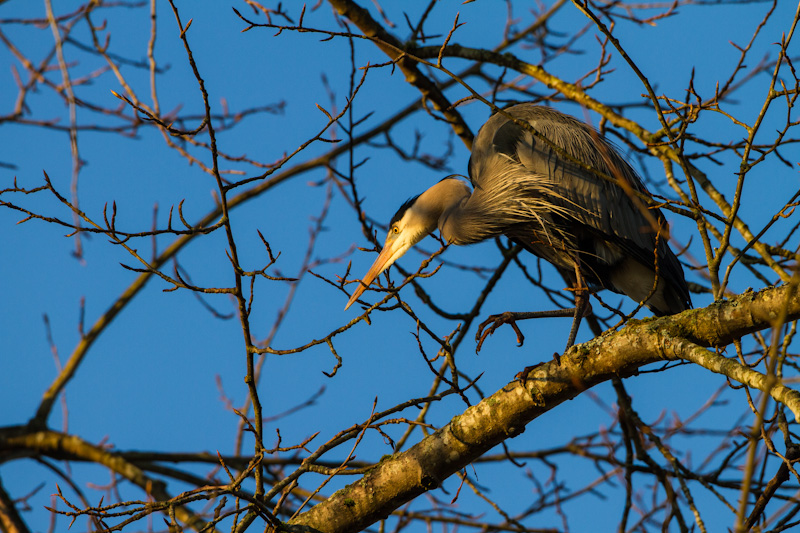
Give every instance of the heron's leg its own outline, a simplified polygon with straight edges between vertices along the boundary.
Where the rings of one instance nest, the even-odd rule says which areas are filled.
[[[588,289],[582,289],[580,290],[576,290],[575,297],[576,306],[573,309],[573,321],[565,350],[566,353],[574,344],[582,318],[591,312],[591,308],[588,296]]]
[[[566,289],[574,293],[575,307],[555,310],[527,312],[506,312],[495,315],[490,315],[485,321],[480,324],[476,333],[476,339],[477,343],[476,352],[479,352],[485,340],[504,324],[510,324],[516,333],[518,346],[522,346],[524,337],[515,321],[536,318],[565,317],[572,317],[573,321],[568,338],[565,352],[573,347],[582,318],[591,313],[591,307],[589,301],[590,290],[583,278],[580,271],[580,264],[577,260],[574,266],[575,272],[575,280],[566,279],[574,286]],[[558,354],[554,355],[558,360]]]
[[[565,354],[574,344],[578,330],[583,317],[591,313],[591,306],[589,300],[590,291],[581,274],[580,269],[580,262],[576,261],[574,268],[576,277],[575,288],[566,289],[574,292],[575,304],[573,317],[573,321],[565,350]]]
[[[504,324],[510,324],[516,333],[518,346],[522,346],[524,342],[524,336],[517,326],[516,321],[537,318],[566,317],[574,317],[578,311],[577,308],[562,309],[541,311],[525,312],[506,312],[499,314],[489,316],[485,321],[480,324],[476,333],[476,339],[477,343],[476,352],[479,352],[484,341],[500,327]]]

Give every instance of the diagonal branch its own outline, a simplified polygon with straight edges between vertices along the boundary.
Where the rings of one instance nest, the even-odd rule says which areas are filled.
[[[385,30],[366,10],[349,0],[329,0],[330,4],[335,8],[340,15],[349,19],[389,57],[394,61],[405,75],[406,81],[419,90],[425,99],[429,100],[438,111],[447,119],[454,131],[462,140],[467,147],[471,149],[473,134],[459,113],[452,108],[452,104],[435,83],[420,71],[416,61],[402,52],[404,45],[396,38]]]
[[[146,491],[149,496],[160,502],[168,502],[172,497],[166,490],[166,485],[163,481],[147,476],[143,470],[117,453],[112,452],[75,436],[49,430],[37,431],[28,426],[4,427],[0,439],[0,461],[19,456],[27,457],[46,456],[65,460],[77,459],[102,465]],[[178,505],[175,509],[175,516],[185,525],[199,531],[216,531],[186,506]]]
[[[672,350],[677,359],[686,360],[719,374],[725,375],[733,380],[771,395],[773,399],[787,406],[795,416],[795,420],[800,420],[800,393],[779,383],[777,376],[770,374],[763,374],[745,366],[734,359],[730,359],[708,350],[691,342],[681,339],[672,346]]]
[[[333,533],[361,530],[417,496],[440,486],[443,481],[498,444],[523,432],[526,425],[539,416],[596,385],[614,378],[635,375],[642,366],[659,361],[680,359],[684,355],[698,358],[686,351],[693,345],[720,345],[757,330],[774,327],[775,309],[786,308],[786,320],[800,319],[800,298],[791,284],[744,294],[730,301],[716,303],[708,308],[687,311],[678,315],[651,320],[630,321],[628,326],[618,332],[605,334],[589,342],[575,347],[557,362],[553,361],[535,367],[524,382],[514,381],[481,402],[455,417],[443,428],[406,451],[384,460],[362,478],[290,522],[292,531],[323,531]],[[797,418],[800,393],[780,385],[782,392],[772,394],[792,409]],[[765,387],[764,381],[734,372],[729,373],[747,380],[748,386]],[[779,391],[779,384],[774,384],[770,390]]]

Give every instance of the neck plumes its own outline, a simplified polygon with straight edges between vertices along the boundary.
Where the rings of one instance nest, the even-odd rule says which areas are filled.
[[[475,243],[497,235],[501,233],[501,229],[497,228],[490,213],[480,206],[480,202],[476,201],[480,195],[481,191],[472,191],[462,179],[446,178],[438,183],[420,196],[430,193],[438,199],[437,209],[441,209],[437,213],[438,227],[443,239],[450,244],[463,245]]]

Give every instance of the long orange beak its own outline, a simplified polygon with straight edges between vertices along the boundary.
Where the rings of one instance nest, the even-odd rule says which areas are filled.
[[[396,247],[389,242],[387,242],[382,251],[358,285],[344,308],[345,311],[353,304],[373,281],[378,276],[392,264],[397,257],[393,257]]]

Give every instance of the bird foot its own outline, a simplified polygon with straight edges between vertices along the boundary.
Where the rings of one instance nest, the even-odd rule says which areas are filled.
[[[521,371],[515,375],[515,379],[521,381],[523,385],[527,382],[528,375],[532,371],[545,363],[540,362],[533,365],[527,366]],[[557,365],[561,364],[560,354],[553,352],[553,358]]]
[[[521,371],[515,375],[515,379],[520,381],[524,385],[526,384],[528,377],[529,373],[538,367],[545,363],[538,363],[533,365],[527,366]]]
[[[477,342],[476,353],[480,352],[483,342],[501,326],[504,324],[510,324],[516,334],[518,346],[522,346],[524,342],[524,337],[516,323],[517,313],[511,312],[505,312],[503,313],[489,316],[485,321],[480,324],[476,333],[476,340]]]

